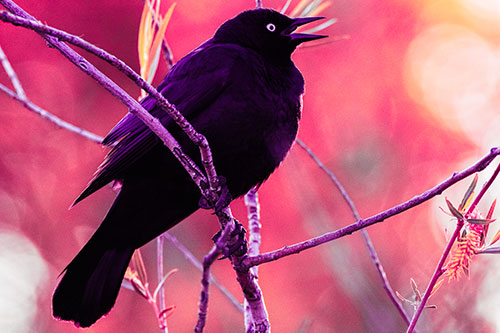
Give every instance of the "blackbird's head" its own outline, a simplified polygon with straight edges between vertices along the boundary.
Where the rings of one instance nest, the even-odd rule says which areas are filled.
[[[328,36],[297,33],[293,33],[298,27],[307,23],[322,19],[322,17],[290,18],[276,11],[269,9],[256,9],[243,12],[222,24],[215,34],[213,39],[217,43],[233,43],[250,48],[269,58],[280,60],[281,59],[289,59],[292,53],[299,44]]]

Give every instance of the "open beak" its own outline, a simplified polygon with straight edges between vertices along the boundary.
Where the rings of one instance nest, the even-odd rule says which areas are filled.
[[[300,33],[293,33],[298,27],[306,24],[312,22],[325,18],[323,17],[302,17],[300,18],[294,18],[290,26],[281,33],[284,35],[290,37],[294,44],[298,45],[304,42],[329,37],[325,35],[320,35]]]

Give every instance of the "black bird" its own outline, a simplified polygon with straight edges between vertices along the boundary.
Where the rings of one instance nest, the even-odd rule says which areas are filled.
[[[297,27],[321,18],[291,18],[269,9],[257,9],[243,12],[221,25],[214,36],[179,61],[170,71],[157,89],[185,116],[198,131],[206,136],[213,152],[214,163],[218,174],[225,177],[228,190],[233,198],[243,195],[251,188],[265,181],[285,157],[296,137],[301,110],[301,96],[304,90],[304,79],[291,60],[291,54],[299,44],[327,36],[293,33]],[[53,315],[57,318],[73,321],[77,326],[88,327],[111,310],[117,297],[124,274],[134,251],[198,210],[201,194],[181,165],[155,135],[137,118],[129,112],[107,135],[102,144],[113,146],[88,186],[76,200],[75,204],[113,180],[122,181],[122,188],[100,226],[88,242],[65,269],[65,273],[53,295]],[[148,96],[141,101],[142,106],[161,121],[164,126],[177,138],[186,153],[201,166],[198,150],[164,111],[157,107],[154,98]]]

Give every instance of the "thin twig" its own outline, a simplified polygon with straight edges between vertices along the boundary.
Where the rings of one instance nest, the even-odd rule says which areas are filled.
[[[163,233],[163,237],[169,241],[173,246],[179,250],[190,263],[201,271],[203,271],[203,266],[201,262],[197,259],[191,251],[187,248],[174,236],[168,232]],[[210,278],[211,283],[215,285],[229,300],[238,311],[243,312],[243,308],[239,301],[222,285],[218,281],[211,273]]]
[[[33,30],[41,34],[49,43],[60,51],[65,57],[98,82],[122,102],[128,106],[130,111],[144,122],[167,146],[188,171],[195,182],[201,190],[201,181],[209,183],[211,193],[218,191],[218,178],[213,164],[212,155],[206,138],[195,130],[185,117],[154,88],[122,61],[100,48],[76,36],[40,23],[10,0],[0,0],[1,4],[15,15],[4,11],[0,11],[0,20]],[[183,153],[177,142],[168,132],[158,120],[146,112],[139,112],[144,109],[117,85],[106,77],[89,62],[66,45],[60,41],[65,41],[81,48],[97,56],[115,67],[125,74],[150,95],[156,99],[157,105],[165,111],[181,128],[195,145],[199,147],[203,166],[207,174],[208,182],[203,179],[204,177],[189,157]],[[210,197],[214,195],[202,190],[203,195]]]
[[[173,54],[170,47],[165,38],[163,38],[162,41],[162,51],[164,58],[165,62],[169,71],[172,66],[173,66],[175,62],[174,61]],[[156,13],[153,9],[151,12],[155,26],[156,33],[158,31],[161,25],[161,18],[156,17]]]
[[[248,303],[248,308],[251,315],[251,325],[246,328],[246,333],[265,333],[270,332],[270,324],[267,311],[263,299],[263,295],[255,275],[248,269],[241,269],[242,258],[235,259],[231,258],[234,268],[237,274],[237,279],[242,289],[245,296],[245,299]]]
[[[430,296],[438,280],[445,271],[443,268],[451,250],[453,245],[457,239],[464,224],[464,219],[458,219],[456,228],[440,258],[433,275],[427,287],[424,295],[415,313],[407,330],[407,333],[412,333],[424,308],[426,303]],[[500,164],[499,164],[492,175],[483,187],[467,211],[464,215],[465,218],[472,214],[480,201],[486,192],[490,187],[500,172]]]
[[[240,256],[231,254],[230,259],[237,276],[237,280],[240,285],[246,301],[247,301],[252,318],[252,325],[247,329],[247,333],[266,333],[270,331],[270,325],[261,290],[256,277],[249,269],[240,269],[240,264],[247,256],[244,254]],[[235,225],[235,221],[228,206],[223,211],[217,214],[222,227],[225,228],[227,223],[231,223],[233,231]]]
[[[238,267],[238,269],[245,270],[253,266],[273,261],[289,255],[298,253],[302,251],[350,234],[361,229],[383,221],[388,218],[401,213],[418,205],[440,194],[449,187],[472,174],[481,171],[489,165],[500,153],[500,147],[496,147],[491,149],[489,153],[474,164],[461,172],[455,173],[449,178],[425,192],[403,203],[368,218],[362,219],[352,224],[345,227],[302,242],[291,245],[278,250],[265,253],[255,256],[250,256],[244,259]]]
[[[206,322],[208,305],[209,294],[210,276],[210,267],[221,254],[227,243],[234,228],[235,225],[227,224],[224,228],[220,236],[215,243],[215,244],[208,254],[204,258],[203,263],[202,288],[199,305],[198,320],[194,330],[197,333],[203,332],[204,327]]]
[[[40,33],[44,39],[46,39],[49,45],[57,49],[70,61],[100,84],[113,95],[129,108],[129,111],[135,115],[145,123],[164,143],[173,153],[174,155],[188,172],[193,180],[203,192],[202,181],[206,181],[205,176],[190,158],[183,152],[181,147],[177,141],[166,129],[159,120],[150,114],[134,99],[83,57],[74,51],[68,46],[55,37],[44,33]],[[36,25],[41,26],[35,19],[10,0],[0,0],[0,4],[16,15],[11,15],[5,12],[0,12],[0,17],[5,17],[34,26]]]
[[[376,268],[384,289],[401,316],[405,321],[408,326],[410,322],[410,319],[392,288],[371,239],[366,229],[361,230],[363,237],[371,258]],[[351,210],[354,217],[355,221],[359,221],[361,219],[353,201],[343,186],[332,171],[326,167],[313,151],[301,140],[297,137],[296,141],[299,146],[304,149],[307,153],[314,161],[318,165],[322,171],[324,171],[337,188],[341,194],[341,195]]]
[[[263,8],[262,0],[256,0],[256,8],[258,9]]]
[[[26,95],[22,86],[16,74],[6,56],[2,48],[0,46],[0,60],[4,69],[8,76],[15,90],[17,95],[22,99],[27,99]]]
[[[13,91],[0,84],[0,90],[20,103],[29,110],[38,114],[43,118],[66,130],[70,131],[94,142],[101,143],[103,138],[93,133],[78,127],[61,119],[47,111],[39,107],[26,99],[22,98]],[[168,239],[191,263],[201,271],[203,270],[202,264],[196,258],[188,249],[173,236],[168,233],[166,233],[162,236]],[[219,283],[213,275],[211,275],[211,282],[225,295],[238,311],[243,312],[243,307],[239,302],[224,286]],[[134,291],[132,287],[127,288]]]
[[[48,120],[53,123],[59,127],[77,134],[97,143],[102,143],[103,138],[95,134],[78,127],[72,124],[61,119],[45,110],[34,104],[28,100],[20,96],[13,91],[4,86],[5,85],[0,84],[0,90],[23,105],[27,109],[37,114],[43,118]]]
[[[237,279],[245,297],[244,310],[245,308],[245,327],[247,333],[265,333],[270,332],[270,324],[266,307],[263,298],[263,294],[258,283],[257,274],[257,270],[252,269],[252,267],[241,269],[241,263],[247,256],[246,255],[239,257],[231,256],[231,262],[237,274]],[[250,234],[250,242],[249,251],[258,253],[260,245],[260,233],[259,210],[258,198],[256,194],[252,195],[254,188],[245,196],[245,200],[248,206],[248,214],[251,221]]]
[[[202,135],[196,132],[180,113],[176,112],[170,103],[159,93],[136,74],[139,79],[138,84],[155,98],[160,106],[177,122],[190,138],[193,137],[194,143],[200,147],[202,163],[207,173],[208,182],[200,170],[190,158],[184,154],[178,143],[156,118],[152,117],[147,111],[112,81],[104,75],[85,59],[59,40],[69,38],[68,42],[76,42],[75,36],[67,34],[63,35],[61,31],[56,33],[61,36],[57,38],[48,34],[50,29],[40,24],[31,16],[10,0],[0,0],[0,4],[16,15],[8,18],[21,25],[25,24],[32,29],[41,29],[40,34],[47,40],[49,45],[59,50],[65,57],[98,82],[117,98],[129,107],[129,111],[143,121],[165,144],[188,172],[193,180],[198,186],[204,195],[209,197],[210,201],[214,202],[219,198],[216,192],[218,185],[218,178],[213,166],[212,157],[206,138]],[[263,304],[258,305],[262,298],[255,293],[262,294],[249,272],[239,271],[237,274],[244,293],[247,298],[252,305],[252,311],[257,311],[256,316],[259,320],[264,321],[263,312],[258,310],[263,308]],[[216,214],[222,227],[229,223],[234,226],[234,221],[230,209],[227,207]],[[107,61],[111,60],[106,52],[97,56]],[[208,191],[203,191],[202,182],[210,184]],[[238,263],[243,259],[231,256],[232,263]],[[2,14],[2,20],[9,15]],[[55,29],[50,32],[56,34]],[[118,65],[118,61],[111,62]]]
[[[209,283],[210,267],[213,263],[220,255],[220,249],[219,251],[215,245],[210,251],[204,258],[203,263],[203,271],[201,284],[202,286],[202,290],[200,296],[198,315],[198,319],[194,331],[195,333],[203,332],[206,322],[208,306],[209,292]]]
[[[15,92],[0,83],[0,90],[23,105],[27,109],[39,115],[43,118],[50,121],[59,127],[82,136],[96,143],[102,143],[103,138],[95,134],[78,127],[61,119],[36,105],[29,101],[15,71],[8,60],[8,59],[0,46],[0,59],[5,70],[12,84],[16,91]]]
[[[164,277],[164,260],[163,256],[164,240],[162,234],[156,238],[157,244],[157,283],[160,284]],[[161,313],[165,309],[165,296],[164,283],[160,288],[158,292],[158,307]],[[161,327],[161,331],[164,333],[168,333],[168,329],[167,322],[166,318],[163,318],[164,327]]]

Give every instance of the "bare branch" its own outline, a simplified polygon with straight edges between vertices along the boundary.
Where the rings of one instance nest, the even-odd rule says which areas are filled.
[[[200,297],[198,319],[197,323],[195,327],[194,331],[198,333],[203,331],[206,322],[208,305],[209,293],[210,267],[213,263],[221,254],[227,243],[234,228],[234,224],[227,224],[224,228],[219,238],[213,247],[210,251],[204,258],[203,262],[202,289]]]
[[[169,241],[172,245],[178,249],[190,263],[201,271],[203,271],[203,266],[201,262],[195,257],[191,251],[187,248],[174,236],[168,232],[163,233],[163,237]],[[222,285],[218,281],[210,272],[210,281],[225,295],[238,311],[243,312],[243,308],[239,301]]]
[[[158,104],[171,116],[200,148],[202,158],[201,159],[208,176],[208,183],[210,187],[208,191],[203,191],[201,184],[206,181],[205,176],[190,158],[184,154],[178,143],[157,119],[153,117],[138,103],[113,82],[99,71],[85,59],[59,40],[67,38],[68,42],[80,43],[73,36],[60,34],[57,38],[48,34],[50,29],[40,24],[31,16],[10,0],[0,0],[0,4],[19,17],[2,14],[2,19],[10,19],[20,24],[25,24],[34,29],[41,29],[40,33],[47,41],[49,45],[59,50],[65,57],[98,82],[123,103],[129,107],[129,111],[140,119],[160,138],[189,173],[194,182],[198,185],[204,196],[208,196],[211,201],[216,201],[218,197],[217,192],[218,178],[212,163],[212,156],[205,137],[195,131],[179,112],[175,113],[171,105],[153,88],[139,78],[140,86],[157,99]],[[229,223],[234,226],[234,221],[230,209],[227,207],[217,214],[220,223],[223,228]],[[254,281],[248,272],[239,272],[240,280]],[[256,304],[262,299],[253,297],[250,303],[255,305],[251,309],[263,308],[263,305]],[[257,284],[246,283],[243,287],[244,291],[247,285],[252,286],[252,290],[249,295],[253,295],[254,290],[260,292]],[[111,60],[106,52],[98,55],[107,61]],[[241,257],[231,259],[236,262],[241,261]],[[262,317],[257,313],[257,318]],[[55,30],[50,32],[56,34]]]
[[[281,249],[256,256],[247,257],[239,264],[238,269],[245,270],[253,266],[273,261],[289,255],[298,253],[302,251],[350,234],[361,229],[383,221],[388,218],[401,213],[422,203],[440,194],[449,187],[472,174],[481,171],[489,165],[500,153],[500,147],[490,149],[490,153],[468,168],[460,172],[456,172],[448,179],[425,192],[405,202],[366,219],[362,219],[353,224],[340,229],[290,246],[286,246]]]
[[[314,160],[314,162],[318,165],[322,171],[324,171],[340,192],[343,198],[351,210],[356,221],[361,219],[353,202],[349,195],[345,189],[332,171],[326,167],[313,151],[300,139],[298,137],[295,142],[308,153],[307,154]]]
[[[189,168],[189,173],[201,190],[200,183],[204,177],[188,156],[183,153],[177,142],[163,127],[159,121],[148,113],[138,111],[144,109],[117,85],[106,77],[96,68],[84,58],[60,41],[65,41],[81,48],[95,55],[109,63],[124,73],[138,85],[156,99],[158,106],[167,112],[171,117],[200,149],[202,163],[207,173],[211,192],[217,192],[217,175],[213,164],[212,155],[207,140],[202,134],[198,133],[179,111],[161,95],[158,91],[145,81],[127,65],[122,61],[102,49],[95,46],[78,37],[40,23],[10,0],[1,0],[0,3],[15,15],[4,11],[0,11],[0,20],[30,29],[39,33],[47,40],[49,44],[58,49],[65,57],[98,82],[122,102],[129,107],[129,111],[142,120],[154,133],[160,137],[185,168]],[[210,194],[201,191],[205,196]]]
[[[162,48],[164,59],[167,65],[167,68],[170,69],[174,64],[175,63],[171,49],[165,38],[163,38],[162,41]],[[156,17],[156,13],[153,9],[151,12],[155,25],[156,32],[160,28],[161,24],[161,18]]]
[[[496,178],[500,172],[500,164],[499,164],[492,175],[489,179],[464,215],[464,218],[457,219],[457,225],[455,230],[440,258],[433,275],[427,287],[424,295],[415,313],[407,330],[407,333],[412,333],[425,306],[439,278],[444,272],[443,268],[453,245],[457,239],[464,224],[465,218],[469,216],[473,212],[484,195]]]
[[[249,238],[248,255],[253,256],[258,255],[260,251],[261,237],[260,231],[261,227],[260,220],[260,207],[258,197],[257,188],[253,187],[244,197],[245,204],[247,207],[247,213],[249,225]],[[246,298],[244,303],[245,315],[245,323],[246,331],[256,326],[252,313],[250,305]],[[250,267],[250,271],[253,275],[255,279],[258,278],[258,266]],[[268,317],[267,312],[261,315]],[[266,312],[265,306],[261,309]],[[262,296],[262,304],[265,304]]]
[[[29,101],[16,73],[12,67],[6,56],[0,46],[0,59],[4,68],[16,91],[15,92],[0,84],[0,90],[23,105],[27,109],[39,115],[43,118],[53,123],[59,127],[82,136],[97,143],[101,143],[103,139],[102,137],[78,127],[59,118]]]
[[[260,219],[260,206],[256,187],[254,187],[248,191],[244,198],[244,201],[247,208],[247,214],[249,225],[249,244],[248,255],[252,255],[251,256],[259,254],[261,241],[261,237],[260,232],[261,228]],[[257,269],[253,271],[257,275]]]
[[[61,119],[27,100],[26,97],[22,97],[4,86],[0,83],[0,90],[6,93],[6,94],[22,104],[29,110],[34,112],[58,126],[62,128],[75,133],[97,143],[102,143],[103,138],[95,134],[78,127]],[[191,263],[202,271],[203,269],[202,265],[186,247],[173,236],[167,233],[166,233],[161,237],[166,237],[174,246],[178,248]],[[243,308],[236,298],[210,274],[210,278],[212,282],[225,295],[238,311],[243,312]],[[163,261],[163,251],[157,251],[158,269],[158,281],[161,281],[163,277],[163,265],[159,264]],[[163,309],[165,305],[164,300],[164,293],[160,291],[160,297],[159,301],[160,309]],[[158,250],[163,249],[163,238],[161,241],[159,236],[157,240]],[[125,286],[134,291],[132,287]],[[4,54],[5,61],[7,59]],[[12,69],[12,73],[16,74]],[[21,88],[20,82],[18,81]]]
[[[17,95],[22,99],[26,99],[26,95],[22,86],[17,76],[1,47],[0,48],[0,61],[12,84],[15,90]]]
[[[387,293],[391,301],[407,324],[408,326],[410,323],[410,319],[392,288],[371,239],[366,229],[361,230],[363,236],[371,258],[376,268],[384,289]],[[324,171],[340,192],[345,201],[352,211],[355,221],[359,221],[361,219],[357,210],[350,196],[332,171],[326,167],[311,149],[301,140],[297,137],[296,141],[298,145],[304,149],[307,153],[323,171]]]
[[[50,121],[59,127],[77,134],[97,143],[102,143],[103,138],[95,134],[85,130],[63,120],[43,109],[34,104],[25,98],[23,98],[17,94],[13,91],[0,84],[0,90],[20,103],[29,110],[41,116],[41,117]]]
[[[156,238],[157,244],[157,281],[159,287],[158,292],[158,307],[161,312],[165,309],[165,298],[164,285],[160,285],[161,281],[163,281],[164,277],[164,262],[163,253],[164,243],[164,239],[162,235],[161,235]],[[167,321],[164,319],[165,326],[160,328],[163,333],[168,333]]]

